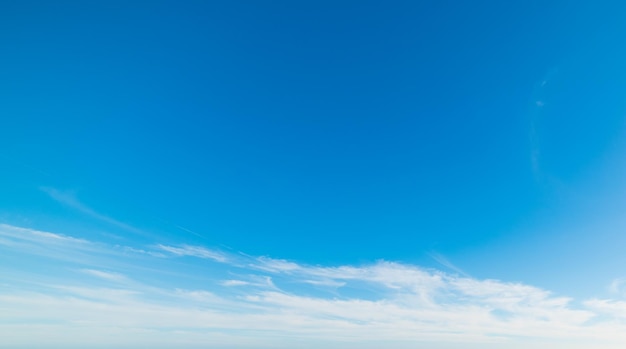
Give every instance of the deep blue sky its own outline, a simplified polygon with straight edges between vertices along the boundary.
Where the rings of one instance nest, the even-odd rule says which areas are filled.
[[[15,2],[0,5],[0,218],[11,224],[85,234],[94,239],[145,242],[159,239],[195,243],[316,264],[349,263],[382,259],[428,263],[432,252],[443,254],[476,276],[547,282],[570,270],[552,260],[580,261],[576,248],[596,246],[584,261],[601,267],[587,272],[604,282],[620,276],[614,268],[622,262],[614,230],[597,228],[604,216],[619,217],[615,209],[621,199],[624,150],[623,127],[626,104],[626,66],[624,6],[618,4],[580,4],[569,1],[395,2],[346,1],[224,2]],[[598,233],[614,243],[587,241]],[[539,267],[549,270],[542,279],[536,272]],[[528,258],[539,259],[536,265],[523,264]],[[573,251],[564,241],[578,241]]]

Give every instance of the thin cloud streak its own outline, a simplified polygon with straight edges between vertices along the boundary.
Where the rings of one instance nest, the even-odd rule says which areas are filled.
[[[51,198],[60,203],[76,210],[91,217],[101,221],[141,236],[149,236],[151,235],[142,230],[133,226],[110,217],[100,213],[94,210],[77,199],[73,194],[48,187],[41,187],[40,189],[51,197]]]
[[[189,256],[206,259],[210,259],[221,263],[225,263],[230,260],[222,253],[198,246],[183,245],[178,247],[159,244],[155,246],[160,250],[168,252],[176,256],[184,257],[185,256]]]
[[[221,284],[222,286],[231,287],[242,286],[246,286],[250,285],[250,282],[245,281],[241,280],[224,280]]]
[[[89,269],[82,269],[81,272],[85,274],[109,281],[116,282],[123,282],[128,281],[128,278],[122,274],[118,273],[102,271],[101,270]]]
[[[436,252],[430,252],[428,255],[441,265],[459,274],[468,277],[470,276],[466,272],[459,268],[451,262],[444,256]]]

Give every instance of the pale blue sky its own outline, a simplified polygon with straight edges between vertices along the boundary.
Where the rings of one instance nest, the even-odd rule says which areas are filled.
[[[90,333],[112,346],[112,335],[123,335],[133,347],[149,344],[254,348],[254,344],[313,347],[319,343],[343,349],[394,340],[397,347],[426,343],[442,348],[540,346],[576,338],[577,343],[623,344],[626,282],[626,217],[626,52],[623,48],[626,6],[617,1],[595,2],[385,2],[364,1],[320,2],[103,2],[97,3],[7,1],[0,6],[0,270],[1,335],[11,335],[9,345],[31,347],[44,337],[64,348],[70,342],[85,348]],[[84,328],[83,340],[66,334]]]

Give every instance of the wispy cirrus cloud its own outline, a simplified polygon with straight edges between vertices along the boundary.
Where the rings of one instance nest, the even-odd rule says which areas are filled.
[[[190,256],[199,258],[208,259],[223,263],[227,262],[229,259],[226,255],[220,252],[211,250],[203,247],[197,246],[183,245],[178,247],[159,244],[157,244],[156,247],[158,249],[169,253],[173,255],[182,257],[185,256]]]
[[[66,235],[17,227],[5,224],[0,224],[0,248],[3,248],[12,253],[27,254],[41,256],[46,256],[55,260],[79,260],[87,254],[91,253],[99,247],[87,240]]]
[[[88,245],[90,241],[61,234],[53,233],[18,227],[0,223],[0,236],[14,242],[33,242],[40,243],[45,242],[49,244],[81,245]]]
[[[346,286],[346,282],[338,281],[330,279],[314,279],[310,280],[303,280],[302,282],[313,285],[318,286],[336,288]]]
[[[449,260],[446,257],[439,253],[435,252],[430,252],[429,255],[432,258],[438,263],[443,266],[461,275],[465,276],[469,276],[467,273],[455,265]]]
[[[47,281],[10,287],[0,286],[1,322],[10,324],[0,329],[3,341],[13,346],[37,344],[34,338],[46,338],[61,346],[66,344],[87,347],[95,340],[114,346],[153,345],[160,348],[181,345],[188,347],[211,346],[249,348],[263,346],[278,348],[299,347],[359,348],[384,346],[398,348],[414,348],[421,345],[431,348],[522,348],[530,345],[534,348],[583,348],[588,347],[617,348],[626,343],[626,307],[622,301],[593,299],[581,302],[526,284],[474,278],[392,261],[378,261],[370,264],[333,266],[311,265],[267,257],[244,257],[217,252],[205,247],[160,245],[128,247],[145,253],[128,254],[115,245],[100,244],[89,254],[73,259],[68,268],[99,280],[96,288],[90,278],[76,278],[77,272],[53,275]],[[68,236],[1,225],[0,235],[14,239],[16,234],[30,239],[33,245],[60,238],[59,248],[67,254],[74,254],[73,244],[95,244]],[[141,263],[142,273],[132,279],[125,273],[124,265]],[[43,253],[43,249],[17,249],[25,260]],[[14,272],[45,273],[17,264],[11,268]],[[195,260],[163,258],[152,251],[172,256],[192,256]],[[105,267],[92,267],[91,257],[101,261],[111,260]],[[49,261],[65,267],[66,260],[57,259],[55,254]],[[75,332],[90,334],[80,337],[66,335]],[[111,263],[120,259],[128,259],[127,264]],[[0,249],[11,248],[0,244]]]
[[[609,292],[615,295],[619,295],[621,296],[626,295],[626,278],[617,278],[613,280],[612,280],[608,288]]]
[[[250,282],[241,280],[232,279],[230,280],[225,280],[220,283],[222,284],[220,285],[229,287],[242,286],[247,286],[251,284]]]
[[[80,272],[92,276],[109,281],[116,282],[123,282],[128,281],[128,278],[124,275],[120,273],[103,271],[102,270],[88,269],[81,269]]]
[[[41,187],[40,189],[51,197],[51,198],[60,203],[76,210],[84,214],[101,221],[133,233],[144,236],[150,235],[144,231],[131,225],[105,215],[96,211],[79,200],[73,193],[59,190],[54,188],[46,187]]]

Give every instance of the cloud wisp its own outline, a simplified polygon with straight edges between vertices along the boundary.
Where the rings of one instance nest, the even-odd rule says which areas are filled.
[[[54,200],[62,204],[98,220],[132,233],[143,236],[149,235],[145,231],[98,212],[93,209],[82,202],[72,193],[61,191],[57,189],[48,187],[42,187],[41,190],[47,194]]]
[[[531,285],[493,280],[483,280],[402,263],[381,260],[370,264],[333,266],[309,265],[267,257],[255,257],[217,252],[205,247],[184,245],[172,246],[160,244],[122,248],[67,236],[0,224],[0,252],[11,250],[15,264],[2,268],[31,281],[17,284],[0,283],[0,322],[7,325],[0,328],[0,335],[9,346],[39,346],[38,338],[45,338],[49,346],[90,347],[94,341],[110,346],[129,347],[144,345],[167,347],[182,345],[186,347],[279,348],[313,348],[321,345],[331,348],[350,348],[377,347],[412,348],[422,345],[432,348],[560,348],[594,347],[617,348],[626,344],[626,302],[609,299],[591,299],[580,302]],[[62,271],[55,274],[16,262],[42,258]],[[55,248],[67,256],[89,248],[89,254],[80,254],[80,258],[61,258],[62,253],[47,254],[45,245],[56,240]],[[47,278],[37,279],[37,275],[49,274]]]
[[[190,256],[199,258],[208,259],[223,263],[227,262],[228,258],[223,253],[198,246],[183,245],[179,247],[157,244],[156,247],[158,249],[169,253],[172,255],[183,257],[186,256]]]

